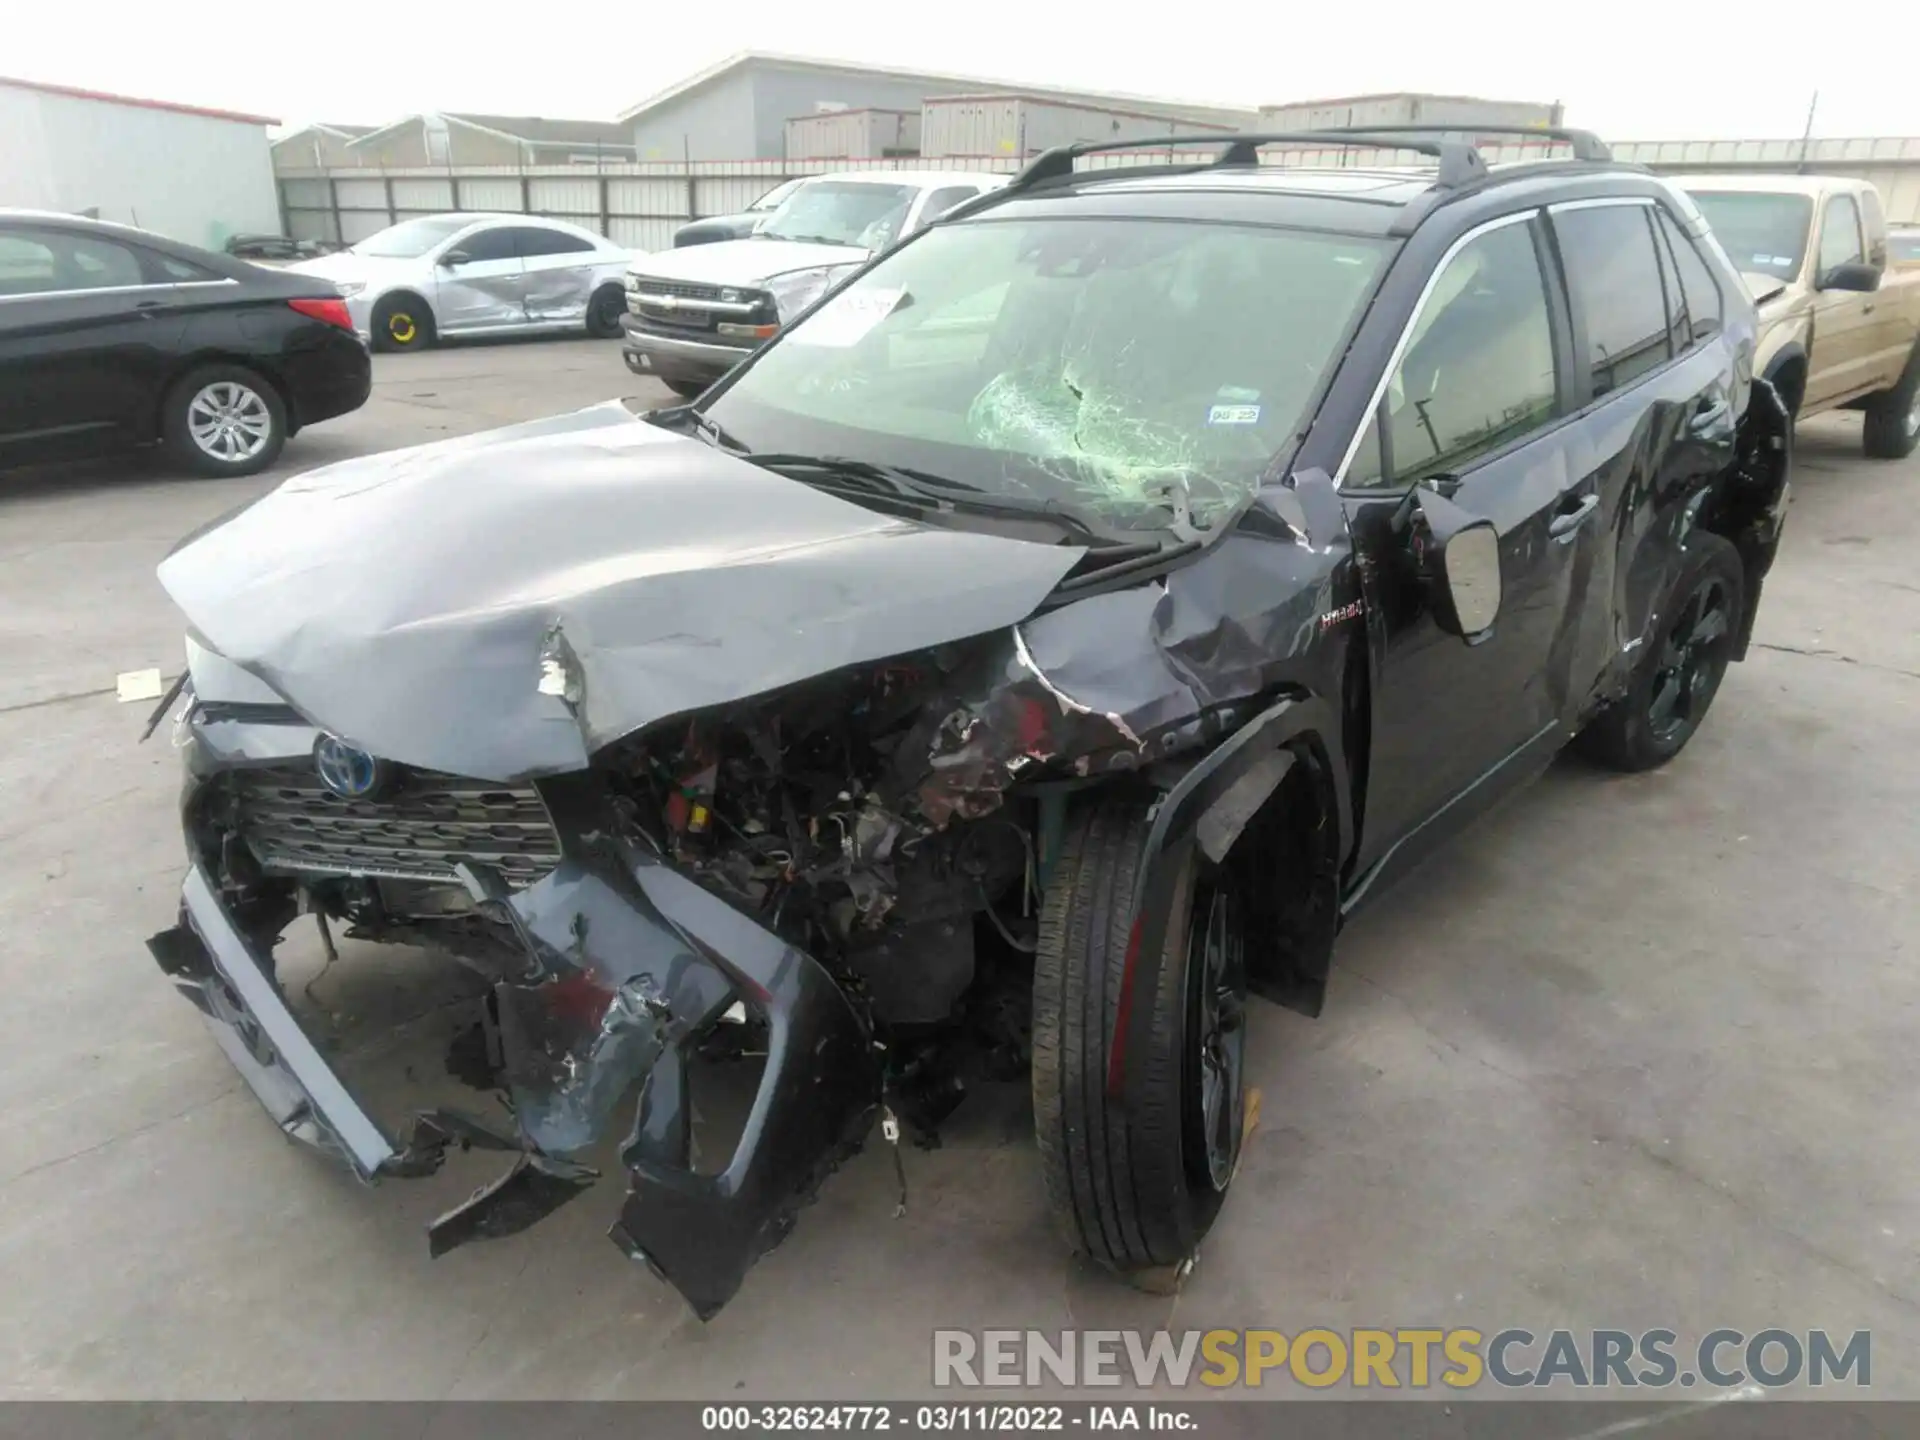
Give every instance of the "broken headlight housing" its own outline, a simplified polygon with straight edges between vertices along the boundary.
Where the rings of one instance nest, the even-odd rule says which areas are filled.
[[[814,303],[838,280],[858,268],[858,262],[797,270],[773,277],[766,282],[765,288],[773,298],[780,324],[787,324]]]

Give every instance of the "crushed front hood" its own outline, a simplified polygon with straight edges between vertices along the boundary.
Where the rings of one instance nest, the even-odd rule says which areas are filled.
[[[661,719],[737,700],[841,668],[997,630],[1025,618],[1074,565],[1082,550],[917,524],[871,512],[639,420],[616,403],[486,434],[348,461],[296,477],[220,526],[187,539],[158,567],[161,582],[208,646],[272,686],[315,725],[399,763],[503,782],[582,768],[601,746]],[[578,699],[541,691],[542,659],[558,636],[578,669]]]

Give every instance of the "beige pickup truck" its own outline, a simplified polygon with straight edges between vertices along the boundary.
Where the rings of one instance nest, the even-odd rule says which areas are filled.
[[[1887,224],[1880,196],[1870,183],[1842,177],[1729,173],[1677,176],[1673,179],[1691,194],[1758,303],[1761,330],[1754,371],[1774,382],[1791,412],[1800,418],[1843,407],[1864,411],[1864,453],[1877,458],[1904,458],[1920,441],[1920,269],[1890,265]]]

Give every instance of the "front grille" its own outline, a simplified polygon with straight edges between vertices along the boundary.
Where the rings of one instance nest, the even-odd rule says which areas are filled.
[[[232,771],[226,781],[234,788],[235,813],[242,838],[264,868],[274,872],[354,875],[439,881],[458,880],[455,866],[464,861],[493,869],[514,889],[544,877],[560,860],[558,839],[543,803],[533,788],[412,770],[402,772],[393,791],[376,799],[345,799],[326,790],[311,767],[274,767]]]
[[[628,278],[628,288],[656,295],[671,295],[679,299],[716,301],[720,294],[720,286],[685,282],[638,275]]]
[[[629,296],[628,312],[642,320],[650,327],[663,330],[686,330],[700,332],[716,332],[719,317],[710,311],[689,308],[670,311],[642,304],[635,296]]]

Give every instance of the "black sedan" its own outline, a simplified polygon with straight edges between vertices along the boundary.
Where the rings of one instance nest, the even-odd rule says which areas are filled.
[[[246,475],[272,465],[289,437],[305,426],[357,409],[370,394],[370,360],[336,288],[325,280],[268,269],[130,228],[63,215],[0,209],[0,467],[158,444],[183,466],[207,475]]]

